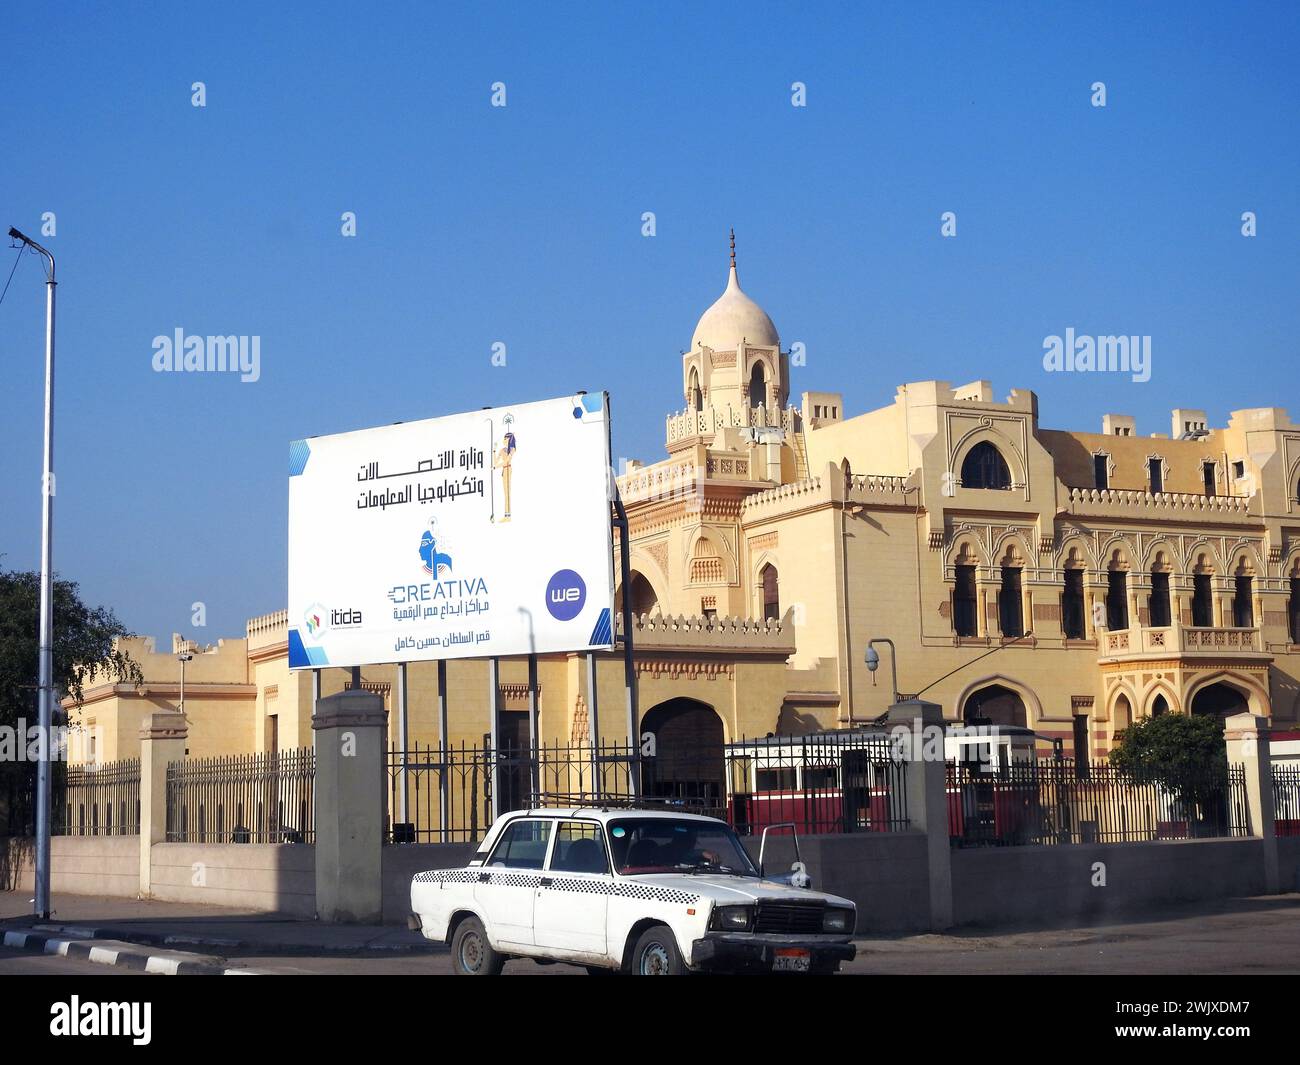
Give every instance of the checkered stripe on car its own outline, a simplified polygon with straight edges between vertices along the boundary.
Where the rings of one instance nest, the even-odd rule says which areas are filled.
[[[422,872],[413,877],[416,883],[456,883],[473,882],[478,880],[479,874],[478,870],[450,870],[446,871],[437,870]]]
[[[609,880],[595,880],[564,878],[554,878],[548,886],[551,890],[570,891],[580,893],[636,898],[646,900],[691,904],[699,901],[698,895],[676,890],[625,882],[616,882]]]

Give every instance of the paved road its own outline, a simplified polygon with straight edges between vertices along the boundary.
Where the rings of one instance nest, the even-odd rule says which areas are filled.
[[[979,932],[859,940],[859,957],[843,971],[858,974],[1048,974],[1071,973],[1110,975],[1178,974],[1300,974],[1300,895],[1282,897],[1238,900],[1202,910],[1183,910],[1127,922],[1114,922],[1091,929]],[[321,956],[231,955],[232,965],[299,974],[442,974],[450,972],[449,955],[443,950],[433,954]],[[27,956],[0,950],[0,974],[15,972],[45,973],[76,972],[124,973],[128,970],[51,957]],[[509,963],[506,973],[522,975],[584,975],[583,969],[564,965],[541,966],[527,960]]]

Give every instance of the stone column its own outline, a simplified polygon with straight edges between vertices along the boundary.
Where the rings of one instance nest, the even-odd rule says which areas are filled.
[[[386,802],[385,796],[387,716],[381,695],[363,690],[347,690],[319,700],[312,719],[315,743],[315,827],[316,905],[319,921],[334,923],[379,923],[382,918],[382,851]]]
[[[1274,894],[1280,892],[1280,876],[1276,835],[1268,719],[1249,713],[1240,713],[1227,718],[1225,722],[1225,736],[1227,747],[1227,759],[1230,766],[1241,764],[1245,770],[1245,789],[1249,820],[1250,836],[1262,839],[1264,850],[1265,893]]]
[[[187,727],[185,715],[176,711],[158,711],[146,716],[142,722],[139,734],[140,742],[140,830],[139,895],[147,897],[151,895],[151,849],[154,844],[165,842],[167,822],[167,799],[166,772],[168,763],[185,758]]]
[[[946,765],[944,758],[944,725],[941,706],[927,701],[912,698],[892,705],[888,713],[889,729],[904,728],[911,733],[910,759],[906,767],[906,789],[907,811],[912,829],[922,831],[927,837],[928,877],[930,925],[932,931],[939,931],[952,926],[953,910],[950,833],[947,808]],[[938,729],[938,742],[931,741],[932,729]],[[938,758],[927,758],[925,754],[937,752]]]

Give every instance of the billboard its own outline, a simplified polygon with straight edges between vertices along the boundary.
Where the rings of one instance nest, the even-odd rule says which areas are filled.
[[[606,394],[585,394],[296,441],[290,445],[288,599],[289,666],[300,668],[573,651],[612,647],[613,563],[609,496],[610,452]]]

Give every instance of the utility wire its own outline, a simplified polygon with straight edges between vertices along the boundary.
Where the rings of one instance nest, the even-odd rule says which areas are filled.
[[[26,250],[26,245],[19,245],[18,253],[3,291],[0,291],[0,304],[2,304],[15,272],[24,250]]]

